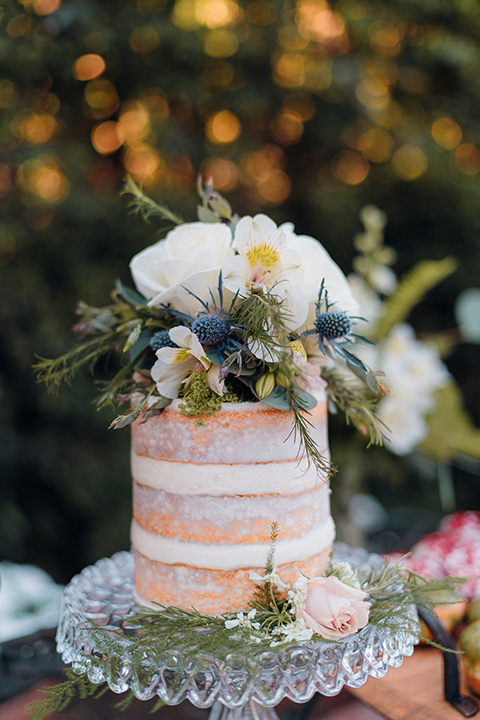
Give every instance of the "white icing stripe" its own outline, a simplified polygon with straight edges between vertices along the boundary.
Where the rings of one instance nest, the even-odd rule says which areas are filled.
[[[181,564],[205,569],[230,570],[249,567],[256,568],[265,568],[270,544],[209,544],[190,542],[182,542],[159,536],[144,530],[133,520],[131,530],[131,536],[133,548],[149,559],[170,565]],[[334,536],[333,518],[329,517],[313,530],[296,539],[282,541],[278,540],[276,545],[275,560],[278,565],[309,558],[321,552],[333,542]]]
[[[296,460],[273,463],[229,464],[200,464],[154,459],[131,452],[131,469],[133,478],[137,483],[177,494],[211,495],[220,496],[237,495],[294,494],[327,482],[318,476],[312,464],[309,468],[305,460],[300,463]],[[328,449],[322,455],[329,461]]]

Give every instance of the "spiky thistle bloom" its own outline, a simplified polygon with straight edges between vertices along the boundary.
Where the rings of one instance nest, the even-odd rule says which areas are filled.
[[[173,348],[177,347],[175,343],[170,339],[169,330],[161,330],[155,332],[152,337],[150,341],[150,346],[154,352],[162,348]]]
[[[366,369],[363,362],[346,348],[353,345],[358,341],[372,344],[368,339],[352,332],[356,319],[362,319],[348,315],[345,311],[332,309],[335,303],[329,303],[328,292],[325,287],[325,281],[322,281],[316,305],[316,312],[313,324],[313,329],[307,331],[305,335],[318,334],[318,346],[325,355],[331,357],[335,354],[342,356],[349,362],[359,367]]]
[[[198,338],[203,346],[218,345],[226,340],[229,332],[229,328],[225,320],[221,315],[212,313],[204,313],[197,316],[193,321],[191,327],[192,331]]]

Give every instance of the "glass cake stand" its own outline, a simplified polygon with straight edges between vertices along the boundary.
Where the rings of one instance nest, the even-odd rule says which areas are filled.
[[[175,705],[187,700],[200,709],[213,706],[208,720],[279,720],[274,708],[285,696],[297,703],[305,703],[317,692],[326,696],[338,695],[343,686],[361,687],[370,676],[379,678],[385,675],[389,667],[398,667],[405,656],[412,655],[420,630],[416,610],[412,603],[408,624],[399,623],[395,626],[369,625],[359,632],[338,642],[311,642],[295,645],[268,647],[254,658],[249,654],[229,653],[222,659],[211,656],[192,657],[180,636],[177,649],[164,652],[161,646],[146,648],[144,662],[134,670],[129,648],[132,625],[128,619],[139,610],[133,598],[134,562],[131,552],[120,552],[86,568],[67,585],[57,635],[57,647],[65,663],[72,663],[75,673],[86,673],[92,683],[107,682],[112,692],[121,693],[132,689],[138,699],[148,700],[157,696],[166,704]],[[380,567],[384,560],[361,550],[335,544],[334,555],[337,559],[346,560],[354,567]],[[97,642],[91,632],[92,623],[108,631],[108,647]]]

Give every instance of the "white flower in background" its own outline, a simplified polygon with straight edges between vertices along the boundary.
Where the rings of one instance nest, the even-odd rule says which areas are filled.
[[[238,292],[242,296],[246,296],[253,290],[267,290],[280,283],[288,282],[294,285],[301,281],[302,274],[300,258],[296,252],[286,247],[286,240],[284,232],[267,215],[259,214],[254,217],[246,216],[239,221],[235,229],[233,247],[239,254],[227,259],[223,267],[224,286],[233,292]]]
[[[377,294],[360,275],[353,273],[346,276],[352,293],[359,306],[359,314],[366,322],[362,320],[357,321],[356,325],[356,329],[359,334],[368,336],[369,328],[373,327],[375,323],[382,313],[383,309],[383,303]]]
[[[379,292],[387,296],[393,293],[396,288],[398,283],[397,278],[394,272],[390,267],[378,265],[372,269],[369,275],[369,279],[373,287]]]
[[[58,623],[63,592],[63,587],[55,584],[48,574],[39,568],[31,565],[17,565],[5,562],[0,564],[0,642],[4,642],[31,634],[43,629],[54,628]]]
[[[202,306],[190,292],[207,302],[210,297],[209,291],[215,292],[221,267],[227,258],[233,254],[231,232],[225,224],[195,222],[182,224],[170,231],[165,238],[134,256],[130,264],[132,275],[137,289],[149,300],[149,304],[155,306],[168,303],[175,309],[193,316]]]
[[[395,326],[388,337],[377,346],[363,346],[359,352],[361,359],[371,367],[381,367],[386,376],[382,382],[390,391],[380,402],[377,409],[378,416],[391,430],[387,443],[392,451],[400,455],[408,453],[428,435],[428,426],[424,417],[435,408],[435,392],[449,383],[450,376],[435,347],[431,346],[416,339],[413,328],[409,324],[402,323]]]
[[[157,351],[157,360],[151,370],[151,375],[157,386],[158,392],[164,397],[173,399],[177,397],[181,386],[189,375],[199,366],[203,370],[209,370],[211,363],[207,357],[203,348],[197,337],[189,328],[182,326],[176,326],[169,331],[170,338],[179,347],[175,348],[162,348]],[[211,377],[214,387],[209,383],[213,390],[219,394],[215,388],[218,383],[218,375],[217,378]]]

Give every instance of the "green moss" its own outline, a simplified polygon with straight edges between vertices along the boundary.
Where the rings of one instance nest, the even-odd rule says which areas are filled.
[[[202,416],[210,417],[217,411],[221,409],[222,402],[238,402],[239,398],[235,393],[228,391],[222,396],[217,395],[208,385],[205,373],[198,372],[193,374],[189,383],[185,388],[183,399],[179,405],[180,413],[185,416],[197,417],[197,425],[203,424]]]

